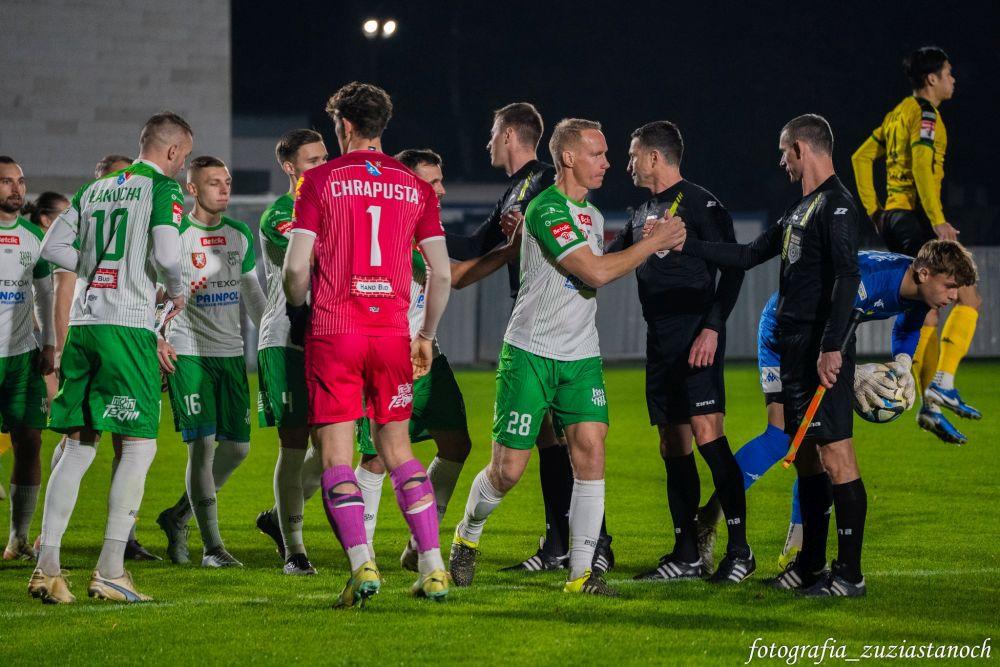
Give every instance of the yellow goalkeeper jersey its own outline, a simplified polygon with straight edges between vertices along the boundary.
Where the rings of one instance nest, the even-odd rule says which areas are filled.
[[[879,209],[890,210],[916,210],[921,207],[933,226],[946,222],[940,197],[947,140],[947,134],[942,118],[936,107],[926,100],[915,96],[909,96],[886,115],[882,123],[852,156],[855,178],[860,198],[869,216]],[[887,177],[885,206],[880,206],[874,185],[873,161],[885,156]]]

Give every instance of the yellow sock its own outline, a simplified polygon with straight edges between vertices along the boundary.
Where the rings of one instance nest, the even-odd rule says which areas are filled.
[[[9,434],[5,433],[0,433],[0,455],[2,455],[11,448],[11,442]]]
[[[961,361],[967,353],[973,339],[978,318],[978,311],[970,306],[956,305],[946,321],[942,330],[940,354],[937,365],[939,371],[954,376]]]
[[[938,351],[938,343],[937,326],[921,326],[919,341],[913,357],[912,373],[918,384],[918,388],[921,396],[924,389],[931,383],[937,369]]]

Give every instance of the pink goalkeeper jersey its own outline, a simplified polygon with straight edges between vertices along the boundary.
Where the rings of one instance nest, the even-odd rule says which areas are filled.
[[[444,236],[438,201],[432,187],[390,156],[374,151],[354,151],[307,171],[298,183],[294,210],[293,233],[308,233],[315,237],[314,262],[311,274],[312,313],[310,330],[313,335],[350,334],[409,337],[408,311],[412,276],[412,243]]]

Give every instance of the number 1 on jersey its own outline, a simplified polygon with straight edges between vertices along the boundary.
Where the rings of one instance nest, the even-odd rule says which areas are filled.
[[[373,267],[381,266],[381,252],[378,239],[379,228],[381,212],[381,207],[376,205],[372,205],[368,207],[366,212],[371,216],[371,235],[370,258],[370,265]]]

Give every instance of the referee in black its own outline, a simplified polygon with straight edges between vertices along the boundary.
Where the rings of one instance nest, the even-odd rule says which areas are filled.
[[[860,566],[867,500],[852,444],[853,409],[854,339],[847,344],[843,358],[839,350],[844,343],[860,278],[857,262],[859,218],[853,198],[835,174],[832,161],[833,135],[829,124],[822,116],[807,114],[787,122],[779,137],[780,163],[793,182],[801,182],[803,196],[777,222],[748,245],[707,243],[689,238],[682,251],[724,265],[748,269],[781,254],[781,268],[777,319],[784,398],[786,434],[794,434],[819,383],[828,389],[796,458],[803,525],[803,548],[795,561],[772,582],[777,588],[796,589],[808,596],[863,596],[866,589]],[[830,570],[826,570],[826,546],[831,500],[836,514],[839,553]]]
[[[523,213],[531,199],[554,183],[555,171],[554,166],[538,159],[536,150],[544,129],[542,116],[531,103],[515,102],[495,110],[489,141],[486,147],[493,167],[504,171],[508,178],[507,185],[487,219],[470,235],[446,234],[449,257],[459,261],[477,258],[506,243],[509,235],[523,219]],[[541,488],[545,511],[545,534],[536,552],[522,561],[504,569],[536,572],[560,569],[568,558],[568,520],[573,484],[573,473],[564,437],[554,429],[550,417],[546,416],[537,442]],[[613,566],[614,560],[610,538],[603,523],[595,555],[593,572],[602,574]],[[519,287],[519,258],[507,264],[511,297],[516,298]]]
[[[674,550],[661,558],[657,567],[638,575],[637,579],[666,580],[697,578],[712,571],[713,563],[701,563],[698,550],[696,517],[700,501],[700,483],[691,439],[707,462],[726,517],[729,534],[727,553],[709,582],[741,582],[756,569],[746,538],[746,504],[742,475],[723,430],[725,406],[724,371],[725,323],[738,297],[744,271],[727,267],[719,271],[711,262],[689,255],[657,252],[637,268],[638,291],[647,330],[646,399],[651,424],[659,427],[661,455],[666,466],[668,503],[675,534]],[[676,213],[684,220],[688,238],[735,244],[732,218],[713,193],[681,177],[680,168],[684,145],[678,126],[668,121],[655,121],[636,129],[631,135],[628,169],[636,186],[647,189],[654,195],[637,209],[606,252],[625,249],[642,238],[645,221]]]

